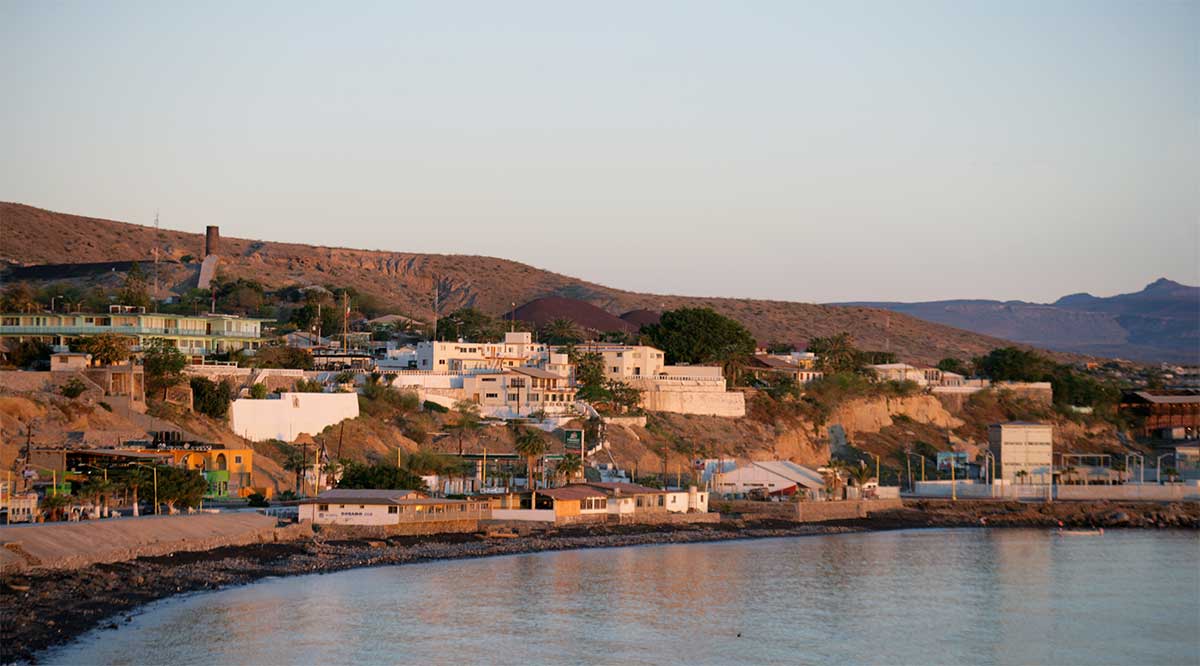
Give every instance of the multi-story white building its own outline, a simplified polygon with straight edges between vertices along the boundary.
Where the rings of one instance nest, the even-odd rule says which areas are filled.
[[[55,346],[67,345],[70,339],[108,333],[130,338],[136,352],[152,338],[163,338],[189,356],[200,357],[222,352],[258,349],[261,343],[261,323],[268,320],[218,314],[178,315],[146,312],[145,308],[113,305],[107,313],[0,313],[0,338],[23,340],[39,340]]]
[[[1043,484],[1050,483],[1053,473],[1052,426],[1048,424],[1016,421],[989,425],[989,449],[995,458],[998,473],[997,477],[1009,483],[1030,483]],[[1026,472],[1018,478],[1018,472]]]
[[[531,365],[540,365],[547,361],[548,345],[533,342],[531,332],[507,332],[503,342],[496,343],[427,341],[418,343],[416,351],[416,370],[460,374],[483,370],[492,370]]]
[[[744,396],[738,392],[727,391],[722,369],[716,366],[688,366],[666,365],[664,351],[643,345],[596,344],[588,343],[577,348],[582,353],[598,353],[602,358],[605,378],[623,382],[642,391],[641,407],[647,410],[731,417],[745,416]]]
[[[575,390],[568,377],[542,368],[521,366],[490,372],[467,375],[463,379],[463,391],[466,399],[479,405],[481,415],[504,418],[518,418],[541,412],[551,416],[575,411]]]

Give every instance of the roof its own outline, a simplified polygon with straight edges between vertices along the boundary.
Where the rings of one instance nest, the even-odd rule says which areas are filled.
[[[750,465],[760,468],[788,480],[811,489],[820,489],[824,487],[824,480],[820,473],[812,469],[784,460],[779,461],[763,461],[751,462]]]
[[[323,492],[316,497],[304,500],[300,503],[334,503],[387,504],[399,504],[419,496],[418,491],[412,490],[378,489],[333,489]]]
[[[545,370],[538,368],[523,366],[510,368],[512,371],[535,378],[554,379],[564,379],[561,375]]]
[[[538,490],[537,494],[551,497],[557,500],[577,500],[589,498],[606,497],[606,493],[604,491],[584,485],[569,485],[564,487]]]
[[[783,360],[764,355],[756,355],[751,358],[754,363],[760,364],[766,368],[782,370],[792,372],[796,372],[802,369],[797,364],[788,362]]]
[[[1187,404],[1200,403],[1200,392],[1182,391],[1174,391],[1170,393],[1151,391],[1134,391],[1134,395],[1148,402],[1158,404]]]
[[[885,364],[876,364],[867,366],[876,370],[919,370],[916,367],[905,363],[889,363]]]
[[[591,482],[584,484],[579,484],[599,489],[611,494],[664,494],[666,491],[636,484],[620,482]]]

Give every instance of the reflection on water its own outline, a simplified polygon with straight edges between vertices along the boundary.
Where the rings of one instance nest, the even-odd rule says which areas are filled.
[[[596,664],[866,663],[871,664],[1200,664],[1200,572],[1194,563],[1199,542],[1194,534],[1118,531],[1099,537],[1061,537],[1044,530],[936,530],[575,551],[392,567],[277,580],[158,604],[118,631],[97,632],[47,657],[46,664],[366,664],[381,663]]]

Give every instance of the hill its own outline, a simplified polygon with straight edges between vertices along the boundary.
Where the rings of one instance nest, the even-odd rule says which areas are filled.
[[[506,313],[512,304],[557,296],[582,300],[610,313],[706,306],[740,321],[763,343],[802,340],[849,331],[863,349],[889,349],[909,361],[932,363],[947,356],[970,357],[1010,343],[1001,339],[871,307],[826,305],[753,299],[708,298],[628,292],[495,257],[407,253],[318,246],[222,237],[218,273],[221,277],[257,280],[270,288],[310,284],[347,286],[375,296],[399,313],[425,319],[431,318],[435,287],[439,293],[442,313],[472,305],[497,316]],[[165,262],[159,267],[161,283],[178,293],[195,284],[204,245],[204,234],[154,228],[109,220],[64,214],[15,203],[0,203],[0,260],[12,266],[57,263],[128,261],[150,259],[156,246]]]
[[[871,302],[848,303],[839,305],[888,309],[930,321],[1054,350],[1101,356],[1114,356],[1145,362],[1166,362],[1200,363],[1200,287],[1188,286],[1163,278],[1148,285],[1140,291],[1108,297],[1097,297],[1086,293],[1066,296],[1048,305],[1018,301],[958,300],[909,303]]]
[[[557,319],[568,319],[583,329],[599,332],[626,332],[635,333],[641,327],[630,323],[594,305],[585,301],[557,296],[549,296],[536,299],[515,309],[511,315],[517,320],[532,323],[539,327]]]

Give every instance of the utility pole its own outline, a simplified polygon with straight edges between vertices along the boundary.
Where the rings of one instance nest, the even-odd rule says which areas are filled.
[[[349,306],[348,295],[344,290],[342,296],[343,323],[342,338],[343,336],[342,346],[344,354],[349,352],[348,341],[348,323],[350,311]]]
[[[434,279],[433,319],[433,324],[432,341],[436,342],[438,338],[437,334],[439,307],[440,284],[435,274]]]
[[[154,262],[152,299],[154,302],[154,311],[158,313],[159,287],[159,249],[158,245],[160,238],[160,233],[159,214],[156,209],[155,220],[155,243],[153,248]]]

